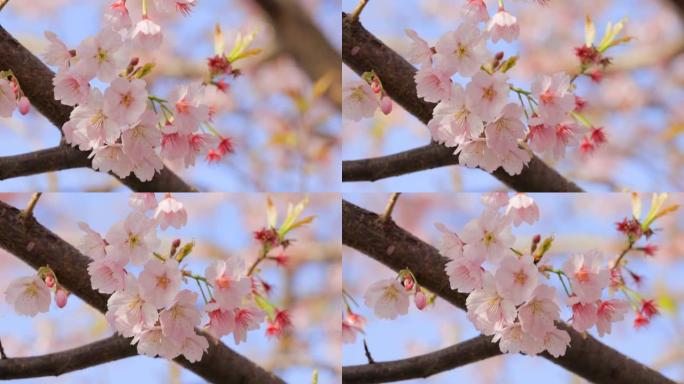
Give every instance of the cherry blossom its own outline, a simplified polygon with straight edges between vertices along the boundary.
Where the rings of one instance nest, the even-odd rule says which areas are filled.
[[[89,80],[95,77],[104,82],[110,82],[117,76],[117,72],[126,65],[126,58],[125,53],[122,48],[123,42],[119,34],[107,28],[100,31],[97,35],[85,39],[77,48],[77,56],[79,60],[75,66],[74,70]]]
[[[598,320],[596,303],[592,302],[582,303],[577,296],[572,296],[568,298],[568,305],[570,305],[572,309],[572,326],[579,332],[584,332],[596,324]]]
[[[105,251],[106,243],[99,233],[93,230],[87,223],[79,222],[78,225],[81,230],[85,232],[85,233],[80,239],[76,246],[79,251],[93,259],[101,259],[105,257]]]
[[[517,313],[515,306],[510,300],[504,298],[497,289],[495,278],[490,272],[483,273],[483,284],[481,289],[478,289],[469,294],[466,300],[467,313],[468,317],[473,323],[478,330],[486,335],[492,335],[496,331],[514,323]]]
[[[189,134],[195,132],[198,128],[200,123],[207,121],[209,117],[209,111],[208,106],[201,103],[203,94],[201,85],[196,83],[189,85],[182,85],[175,88],[169,98],[173,103],[175,110],[173,127],[179,134]]]
[[[428,43],[419,36],[414,30],[410,29],[406,29],[405,33],[412,41],[408,51],[406,55],[406,59],[412,64],[427,65],[431,65],[432,57],[433,53]]]
[[[129,199],[128,203],[130,207],[143,212],[155,209],[157,206],[157,200],[155,194],[150,192],[144,192],[142,193],[133,193]]]
[[[489,19],[489,14],[485,2],[482,0],[467,0],[462,9],[462,13],[463,17],[467,20],[475,23],[482,22],[487,22]]]
[[[486,61],[489,54],[486,45],[486,37],[475,25],[466,22],[461,24],[455,31],[448,32],[441,37],[436,43],[435,48],[437,53],[434,57],[436,63],[442,66],[450,75],[457,73],[463,76],[470,77],[479,71],[481,65]]]
[[[14,93],[12,86],[8,80],[4,78],[0,78],[0,117],[11,117],[13,112],[16,107],[16,101]]]
[[[18,314],[32,317],[40,313],[48,312],[50,307],[51,299],[50,290],[42,279],[37,275],[18,278],[10,283],[5,292],[5,298],[7,303],[11,305]]]
[[[135,26],[132,32],[132,39],[141,50],[156,50],[161,44],[163,37],[160,26],[145,16]]]
[[[518,140],[524,139],[525,135],[525,126],[521,120],[523,111],[520,105],[513,103],[509,103],[504,106],[498,116],[485,126],[485,132],[487,144],[490,148],[497,152],[502,153],[508,150],[517,149],[518,145]]]
[[[97,148],[92,152],[90,157],[93,157],[92,166],[93,168],[102,172],[111,172],[122,178],[127,177],[132,171],[134,166],[130,159],[124,154],[122,145],[118,144],[113,144]]]
[[[498,153],[497,156],[502,168],[510,175],[516,175],[521,173],[524,166],[530,162],[531,158],[531,154],[525,149],[516,147],[517,148],[511,148],[506,151],[502,153]]]
[[[535,355],[543,351],[543,340],[523,331],[521,324],[517,322],[503,328],[495,333],[492,342],[499,341],[500,350],[504,353],[524,353],[528,355]]]
[[[355,343],[356,339],[358,333],[362,332],[362,328],[345,317],[342,321],[342,337],[343,343]]]
[[[442,100],[446,100],[452,97],[452,90],[453,84],[450,78],[450,74],[440,65],[436,64],[432,66],[424,66],[418,70],[415,76],[415,80],[417,92],[417,96],[429,102],[439,102]]]
[[[461,238],[466,244],[464,247],[464,253],[466,257],[477,259],[485,258],[491,262],[497,262],[502,259],[512,245],[515,240],[511,232],[510,223],[496,211],[490,210],[485,210],[480,218],[473,220],[466,224],[461,234]]]
[[[538,272],[531,257],[518,257],[510,255],[504,257],[497,270],[495,276],[497,289],[505,298],[510,300],[515,306],[529,299],[533,291],[537,287],[538,281]]]
[[[580,302],[585,303],[593,302],[600,299],[602,290],[607,287],[610,281],[610,275],[607,269],[602,267],[600,263],[602,256],[598,250],[590,250],[590,251],[573,255],[563,265],[562,270],[569,278],[572,284],[573,292],[577,295],[576,299]]]
[[[491,40],[495,43],[502,39],[510,43],[517,39],[519,34],[520,30],[516,17],[507,12],[503,8],[499,8],[498,12],[492,17],[488,24],[487,29],[490,34]]]
[[[90,86],[87,78],[75,70],[70,68],[58,72],[53,79],[54,95],[55,99],[61,101],[62,104],[73,106],[77,104],[83,104],[89,99],[90,93]]]
[[[208,313],[209,321],[206,328],[211,335],[217,338],[231,333],[235,328],[235,317],[233,308],[229,309],[223,308],[217,302],[213,301],[205,305],[204,311]]]
[[[194,334],[194,328],[199,325],[201,317],[200,311],[196,308],[197,293],[185,289],[178,292],[172,304],[167,308],[159,313],[159,318],[163,334],[175,340],[183,340],[184,338]]]
[[[207,339],[193,332],[186,336],[180,343],[180,352],[189,362],[193,363],[201,360],[202,356],[209,346]]]
[[[246,304],[248,305],[238,307],[234,309],[234,318],[235,328],[233,333],[235,344],[246,341],[246,335],[249,330],[254,330],[259,328],[261,322],[263,322],[265,316],[265,312],[251,304]]]
[[[629,303],[623,300],[619,300],[613,299],[614,300],[601,301],[598,305],[596,327],[598,332],[601,337],[605,334],[611,334],[611,323],[623,320],[625,314],[629,309]]]
[[[448,275],[451,289],[453,289],[463,293],[468,293],[476,289],[482,289],[482,282],[483,270],[481,266],[481,261],[464,258],[457,258],[449,261],[445,266],[446,275]]]
[[[544,75],[537,78],[532,85],[532,93],[536,96],[539,101],[538,109],[540,117],[546,125],[554,126],[563,121],[566,117],[575,107],[575,97],[570,91],[570,77],[566,74],[561,72],[548,76]]]
[[[141,297],[146,301],[156,306],[156,308],[162,308],[170,305],[173,301],[177,291],[181,283],[181,274],[177,260],[169,259],[162,263],[159,259],[153,258],[146,263],[143,270],[139,276]]]
[[[146,329],[134,337],[132,344],[137,343],[137,349],[138,353],[144,355],[152,357],[159,356],[170,360],[180,355],[180,347],[176,341],[169,337],[163,335],[161,327],[158,326]]]
[[[468,104],[472,111],[484,120],[491,121],[495,119],[501,112],[508,99],[509,86],[508,82],[508,76],[498,72],[490,75],[483,71],[479,71],[473,77],[471,81],[467,84],[465,92]],[[517,110],[511,107],[506,117],[515,118]]]
[[[432,119],[427,123],[433,139],[450,147],[455,147],[471,139],[476,138],[481,134],[484,128],[482,118],[472,111],[466,101],[465,93],[463,89],[460,85],[456,84],[453,86],[450,98],[443,100],[434,108]]]
[[[251,288],[250,281],[245,275],[244,263],[241,258],[235,257],[230,257],[226,259],[213,262],[205,271],[205,277],[214,285],[214,296],[218,304],[223,308],[232,308],[240,306],[245,296],[249,293]]]
[[[548,149],[553,155],[555,159],[559,159],[564,158],[566,147],[571,146],[578,146],[582,137],[587,131],[584,127],[571,120],[565,120],[555,126],[555,136],[554,145]]]
[[[440,254],[454,260],[463,258],[463,249],[464,243],[460,238],[457,233],[451,231],[444,225],[440,223],[435,223],[435,227],[442,233],[438,247]]]
[[[125,267],[126,263],[120,260],[109,257],[106,257],[95,260],[88,265],[88,272],[90,276],[91,286],[95,289],[102,293],[109,294],[124,288],[126,273]]]
[[[506,216],[511,218],[513,225],[518,226],[525,222],[531,225],[532,224],[539,220],[539,208],[532,198],[525,194],[521,193],[518,193],[511,197],[511,198],[506,209]]]
[[[474,139],[467,141],[459,147],[455,153],[459,155],[459,162],[469,168],[480,168],[490,173],[496,170],[501,164],[498,156],[495,151],[488,147],[486,141],[483,137],[482,139]]]
[[[567,331],[555,328],[547,333],[543,338],[543,348],[547,350],[551,355],[557,358],[564,355],[567,348],[571,340],[570,336]]]
[[[49,42],[50,42],[42,56],[45,62],[50,65],[58,67],[62,70],[69,65],[72,57],[67,46],[58,38],[56,34],[50,31],[45,31],[44,35]]]
[[[130,261],[136,265],[140,265],[144,263],[149,259],[159,243],[156,233],[156,222],[148,218],[141,212],[137,211],[132,211],[123,222],[119,222],[113,225],[107,233],[105,237],[108,243],[107,250],[108,254],[121,260]]]
[[[71,141],[72,145],[78,144],[81,150],[98,149],[107,144],[114,144],[121,134],[121,125],[113,120],[104,110],[104,97],[98,89],[93,89],[89,94],[85,103],[79,105],[71,111],[69,123],[74,124],[74,130],[79,132],[85,140],[84,142],[77,142]]]
[[[373,308],[376,316],[383,319],[394,319],[399,315],[403,315],[408,313],[409,301],[409,297],[404,288],[398,280],[393,278],[380,280],[372,284],[367,290],[364,296],[365,304],[369,307]]]
[[[55,292],[55,296],[54,297],[55,303],[58,308],[63,308],[66,306],[68,297],[69,295],[67,291],[61,288],[57,288]]]
[[[480,200],[487,209],[493,210],[497,210],[506,206],[509,204],[509,200],[507,192],[489,192],[481,194]]]
[[[560,319],[560,308],[556,300],[556,292],[554,288],[548,285],[540,284],[534,290],[529,300],[519,308],[518,315],[523,331],[542,338],[549,332],[555,330],[554,322]]]
[[[164,199],[161,200],[158,205],[155,212],[154,217],[161,229],[164,230],[170,226],[179,229],[187,224],[187,212],[181,202],[173,198],[171,194],[167,194]]]
[[[148,94],[146,88],[146,81],[139,79],[128,80],[118,77],[111,82],[104,94],[104,113],[115,121],[121,124],[132,124],[139,120],[146,108]]]
[[[364,118],[372,118],[378,106],[378,102],[369,84],[363,80],[353,81],[355,82],[346,83],[343,87],[343,117],[350,120],[359,121]]]
[[[125,288],[115,292],[108,300],[106,317],[112,327],[125,337],[131,337],[139,333],[144,329],[152,328],[157,322],[159,314],[155,306],[142,298],[138,281],[129,274],[126,278]]]

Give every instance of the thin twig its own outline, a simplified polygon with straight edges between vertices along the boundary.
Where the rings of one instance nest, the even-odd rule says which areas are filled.
[[[380,218],[381,222],[385,223],[386,222],[391,219],[391,216],[395,205],[401,193],[399,192],[395,192],[397,193],[392,193],[388,202],[386,206],[385,210],[383,214]]]
[[[0,341],[0,359],[6,359],[8,358],[6,354],[5,353],[4,348],[3,348],[1,340]]]
[[[367,4],[369,0],[360,0],[356,7],[350,16],[351,20],[351,21],[356,22],[358,19],[363,10]]]
[[[633,249],[633,248],[635,241],[634,241],[630,239],[628,245],[625,249],[623,249],[621,253],[615,262],[612,268],[612,269],[616,269],[620,264],[621,260],[625,257],[628,252]]]
[[[21,213],[23,217],[27,218],[33,216],[33,212],[36,205],[42,194],[42,192],[37,192],[32,195],[31,199],[28,204],[26,209]]]
[[[374,364],[375,362],[369,350],[366,340],[364,339],[363,343],[364,347],[365,355],[367,359],[369,364]]]

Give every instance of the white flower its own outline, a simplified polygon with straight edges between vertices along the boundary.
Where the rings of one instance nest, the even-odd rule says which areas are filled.
[[[105,237],[108,243],[107,250],[108,254],[123,260],[130,261],[137,265],[141,265],[150,258],[158,245],[159,241],[156,235],[156,222],[148,218],[142,213],[138,211],[133,211],[126,217],[125,221],[114,224],[107,233]]]
[[[181,283],[181,273],[179,267],[178,262],[172,259],[168,259],[163,263],[156,258],[152,258],[146,263],[142,272],[140,273],[139,278],[141,292],[141,296],[145,301],[155,305],[156,309],[166,307],[172,303]]]
[[[577,300],[583,303],[589,303],[600,299],[602,291],[610,283],[610,274],[607,269],[601,267],[601,260],[602,256],[599,250],[591,250],[587,252],[573,255],[563,265],[562,270],[569,278],[571,282],[573,291],[577,296]]]
[[[481,66],[488,58],[489,54],[486,45],[486,37],[475,25],[466,22],[461,24],[456,31],[449,32],[443,35],[436,43],[435,48],[437,53],[434,57],[436,63],[447,69],[449,75],[457,72],[464,77],[468,77],[472,76],[479,71]]]
[[[497,289],[504,297],[512,301],[515,306],[529,299],[538,282],[538,272],[531,257],[518,257],[509,253],[509,256],[505,256],[495,274]]]
[[[362,80],[359,80],[347,83],[343,86],[343,109],[342,114],[344,118],[355,121],[359,121],[364,118],[372,118],[378,106],[378,102],[369,84]]]
[[[495,43],[502,39],[510,43],[517,39],[519,34],[519,26],[516,17],[512,15],[508,12],[500,8],[499,10],[491,19],[488,24],[487,30],[490,32],[491,40]]]
[[[164,230],[170,226],[178,229],[187,224],[187,213],[182,203],[173,198],[171,194],[167,194],[164,199],[160,201],[155,212],[154,218],[158,223],[161,229]]]
[[[402,315],[408,313],[409,301],[408,294],[397,279],[383,279],[372,284],[367,290],[364,296],[365,304],[369,307],[373,308],[376,316],[385,319],[395,319],[398,315]]]
[[[510,253],[510,248],[513,244],[515,240],[511,232],[510,223],[505,218],[495,211],[491,210],[485,210],[482,214],[480,218],[473,220],[466,224],[461,234],[461,238],[466,244],[464,247],[464,253],[466,257],[480,260],[485,258],[491,262],[498,262],[505,254]]]
[[[519,309],[518,316],[522,327],[525,332],[541,337],[545,335],[547,331],[555,329],[554,322],[560,319],[560,309],[556,301],[555,288],[541,284],[536,287],[532,294],[532,297],[523,305]]]
[[[497,290],[495,279],[488,271],[483,274],[483,283],[482,288],[474,291],[467,297],[466,301],[467,313],[468,317],[473,323],[478,330],[486,335],[491,335],[496,331],[501,329],[513,323],[517,314],[515,306],[510,300],[504,298]]]
[[[34,316],[39,313],[48,312],[51,301],[50,290],[42,279],[37,275],[19,278],[10,283],[5,292],[5,298],[8,304],[12,305],[17,313],[21,315]]]
[[[539,220],[539,208],[532,198],[525,194],[521,193],[518,193],[510,198],[506,212],[506,216],[512,219],[513,224],[518,227],[523,221],[531,225],[532,224]]]

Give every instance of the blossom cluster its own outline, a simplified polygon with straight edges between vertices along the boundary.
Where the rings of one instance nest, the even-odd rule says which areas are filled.
[[[236,344],[246,341],[248,332],[260,328],[263,323],[267,322],[266,335],[270,337],[281,337],[292,327],[288,311],[277,308],[268,298],[270,285],[258,276],[260,262],[274,260],[282,266],[285,248],[292,242],[285,236],[291,231],[312,221],[313,217],[299,218],[307,202],[290,205],[286,219],[276,228],[277,213],[272,203],[268,200],[268,230],[255,231],[255,238],[261,246],[259,257],[249,268],[242,257],[235,255],[212,262],[200,276],[181,265],[185,258],[192,253],[194,242],[183,244],[180,239],[173,240],[168,250],[162,251],[157,232],[171,227],[179,229],[187,224],[188,215],[184,205],[168,193],[160,202],[153,193],[138,193],[131,196],[129,203],[132,210],[124,220],[116,223],[103,236],[85,223],[78,223],[84,233],[77,245],[77,249],[92,259],[87,268],[92,288],[108,296],[106,318],[114,330],[125,337],[131,337],[140,354],[172,359],[182,354],[190,362],[199,361],[209,345],[207,338],[196,329],[201,326],[210,337],[218,338],[231,334]],[[59,284],[52,269],[45,267],[38,270],[37,276],[21,278],[11,283],[6,293],[7,301],[21,314],[33,316],[40,312],[47,312],[50,304],[50,288],[55,288],[55,302],[62,308],[66,303],[66,292]],[[183,283],[194,279],[204,302],[204,306],[198,306],[199,293],[183,287]],[[263,238],[260,233],[273,233],[273,237]],[[279,256],[270,256],[277,251]]]
[[[649,255],[655,249],[653,245],[635,246],[637,240],[653,233],[650,226],[655,219],[675,210],[677,206],[662,208],[665,196],[655,197],[650,212],[642,222],[638,220],[639,213],[618,223],[618,230],[628,235],[628,244],[624,251],[613,260],[608,260],[596,249],[575,253],[568,257],[560,268],[553,267],[546,256],[553,243],[553,237],[534,236],[528,250],[515,249],[516,241],[511,228],[524,224],[533,224],[540,219],[540,209],[530,196],[518,192],[510,197],[505,193],[489,193],[482,196],[484,210],[479,217],[468,222],[460,233],[452,232],[442,224],[435,224],[441,235],[438,251],[446,258],[445,271],[452,289],[468,295],[466,300],[467,316],[479,332],[492,337],[493,342],[498,342],[502,352],[535,355],[546,351],[556,357],[563,355],[571,340],[569,333],[556,325],[561,319],[561,306],[566,305],[572,314],[569,322],[577,332],[585,332],[595,326],[599,336],[611,333],[612,323],[623,320],[631,306],[636,315],[634,327],[644,326],[658,311],[654,301],[643,299],[639,293],[627,287],[622,276],[627,253],[635,250]],[[398,279],[386,279],[375,282],[366,291],[365,302],[379,318],[393,319],[408,312],[410,288],[417,284],[412,271],[402,270]],[[348,316],[345,320],[349,341],[355,339],[350,335],[363,329]],[[564,296],[562,300],[557,297],[557,290],[549,280],[558,277]],[[626,299],[615,298],[615,292],[623,292]],[[416,305],[422,309],[416,296]]]
[[[574,93],[576,75],[572,77],[564,72],[538,76],[527,90],[514,86],[507,73],[518,61],[517,55],[504,59],[504,52],[492,54],[487,42],[496,43],[502,40],[512,44],[518,37],[520,28],[515,17],[505,9],[503,1],[499,1],[498,10],[491,18],[484,0],[467,0],[462,9],[462,21],[455,30],[444,33],[433,47],[413,30],[405,30],[412,43],[405,58],[410,62],[419,66],[415,79],[417,96],[428,102],[437,103],[428,126],[432,139],[448,147],[455,148],[454,154],[459,156],[459,162],[471,168],[478,167],[491,173],[500,167],[510,175],[518,175],[531,159],[534,152],[551,156],[555,159],[563,158],[568,147],[578,147],[582,153],[592,152],[607,141],[603,128],[593,126],[581,112],[586,106],[586,101]],[[595,65],[606,67],[611,61],[602,54],[610,47],[628,41],[628,37],[617,38],[623,23],[608,29],[599,47],[593,46],[593,35],[577,53],[581,61],[580,76]],[[355,120],[372,116],[377,104],[367,84],[356,82],[347,86],[345,96],[346,116]],[[453,79],[456,75],[465,80],[464,86]]]
[[[197,1],[193,0],[143,0],[133,7],[124,0],[117,0],[106,12],[104,25],[98,33],[83,40],[76,49],[69,49],[53,32],[44,32],[50,43],[43,57],[47,63],[59,68],[53,80],[55,99],[66,105],[75,107],[62,128],[66,142],[84,151],[92,151],[92,168],[105,172],[112,172],[123,179],[132,173],[142,181],[148,181],[163,168],[165,161],[180,167],[194,166],[196,157],[206,155],[209,161],[215,161],[233,150],[232,141],[215,130],[211,123],[222,93],[226,91],[225,82],[222,88],[213,82],[178,85],[166,99],[152,95],[144,78],[154,68],[154,63],[141,63],[135,52],[152,52],[160,47],[163,37],[160,20],[175,11],[188,15]],[[105,83],[106,87],[103,91],[90,84],[94,80]],[[241,54],[247,46],[241,46]]]
[[[384,115],[391,113],[393,104],[391,99],[386,93],[379,78],[373,71],[362,74],[362,80],[351,82],[344,85],[343,90],[343,96],[344,100],[343,107],[343,117],[355,121],[359,121],[364,118],[371,118],[379,106]]]

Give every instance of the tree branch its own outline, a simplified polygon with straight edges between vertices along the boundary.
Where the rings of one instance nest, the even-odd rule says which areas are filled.
[[[269,17],[276,32],[275,36],[284,51],[290,54],[309,77],[314,82],[326,76],[331,76],[332,82],[326,93],[327,97],[335,104],[338,109],[342,109],[340,55],[332,46],[328,40],[296,1],[286,0],[254,0]]]
[[[130,339],[125,339],[119,336],[111,336],[111,337],[72,349],[40,356],[11,358],[0,360],[0,380],[31,378],[49,376],[56,376],[117,360],[137,355],[136,347],[130,344]]]
[[[433,142],[425,146],[394,154],[380,157],[347,161],[343,161],[343,170],[342,175],[343,181],[372,181],[445,166],[458,164],[458,156],[453,154],[454,149]],[[529,192],[580,192],[584,191],[573,182],[563,177],[552,168],[547,166],[542,160],[535,156],[519,175],[515,176],[510,175],[500,168],[492,173],[495,177],[514,190]]]
[[[496,356],[501,354],[498,344],[492,343],[490,337],[482,335],[460,343],[434,352],[405,359],[361,365],[343,367],[343,382],[348,384],[381,383],[419,378],[426,378],[432,375]]]
[[[0,180],[68,169],[90,167],[91,160],[87,158],[87,153],[72,147],[66,146],[59,146],[23,154],[4,157],[0,157]]]
[[[0,247],[15,255],[35,269],[48,265],[53,269],[59,282],[68,290],[102,313],[106,312],[108,296],[98,293],[91,288],[87,267],[91,260],[57,235],[39,223],[32,217],[23,219],[20,210],[0,201]],[[250,383],[283,383],[283,381],[271,373],[266,371],[248,359],[233,351],[220,342],[216,343],[209,342],[209,348],[200,362],[192,363],[181,357],[175,359],[176,362],[207,380],[213,382]]]
[[[381,223],[378,215],[343,200],[343,228],[342,233],[343,243],[363,253],[397,271],[408,267],[412,271],[421,285],[457,307],[464,309],[467,295],[451,289],[444,267],[447,261],[435,248],[419,239],[393,222]],[[557,323],[559,327],[569,333],[571,338],[570,346],[563,357],[555,358],[545,352],[541,356],[561,366],[590,381],[601,384],[623,383],[648,384],[663,383],[674,384],[674,382],[661,374],[605,345],[590,335],[582,335],[563,323]]]
[[[427,102],[418,98],[414,79],[417,70],[402,57],[369,32],[358,22],[350,22],[348,15],[342,13],[343,39],[342,57],[344,62],[359,75],[367,71],[374,70],[382,82],[383,88],[390,97],[426,125],[432,117],[432,112],[436,104]],[[511,187],[519,191],[562,191],[571,192],[580,191],[579,187],[566,179],[533,154],[532,160],[519,175],[511,176],[499,169],[493,173],[495,177]],[[426,160],[427,153],[418,152],[422,154],[410,153],[429,168],[407,167],[407,172],[412,172],[452,164],[457,158],[447,161]],[[384,170],[389,177],[402,174],[400,165],[376,165]],[[344,162],[342,174],[359,173],[359,167],[364,164]],[[403,164],[409,163],[414,159],[406,154],[399,157]],[[447,150],[453,152],[452,148],[437,152],[446,158]],[[345,165],[352,168],[344,172]]]
[[[72,108],[62,104],[54,99],[52,80],[55,74],[35,56],[22,45],[0,25],[0,70],[11,69],[18,80],[23,92],[29,99],[33,106],[61,131],[61,127],[68,121]],[[162,172],[155,174],[151,181],[144,183],[133,176],[119,180],[132,189],[138,191],[181,192],[191,192],[196,190],[181,179],[165,166]],[[83,159],[87,158],[90,152],[82,152]]]

